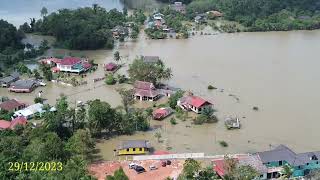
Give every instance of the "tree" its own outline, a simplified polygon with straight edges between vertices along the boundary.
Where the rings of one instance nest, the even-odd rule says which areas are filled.
[[[34,69],[33,72],[34,77],[37,79],[41,79],[41,76],[37,69]]]
[[[90,156],[91,153],[94,147],[94,142],[89,131],[88,130],[80,129],[81,130],[77,130],[74,134],[68,141],[66,145],[66,150],[73,156],[80,156],[82,159],[89,160]]]
[[[41,97],[37,97],[34,99],[34,103],[43,103],[44,99],[41,98]]]
[[[122,168],[123,167],[119,167],[121,168],[115,171],[113,176],[110,175],[106,177],[106,180],[129,180],[128,176],[125,174]]]
[[[200,171],[197,177],[196,176],[196,180],[217,180],[219,179],[216,173],[213,169],[212,167],[208,167]]]
[[[118,91],[121,97],[122,103],[126,113],[130,112],[129,111],[129,107],[134,104],[134,98],[133,94],[134,96],[133,92],[134,93],[132,89],[131,90],[127,90],[122,88],[120,89],[118,89]]]
[[[94,135],[101,135],[101,133],[102,129],[106,130],[109,133],[113,132],[114,127],[115,111],[115,110],[111,108],[110,104],[103,102],[99,100],[95,100],[89,103],[88,115],[89,127],[91,131]]]
[[[283,169],[281,173],[285,176],[282,177],[287,178],[289,179],[292,175],[294,170],[290,165],[286,164],[283,166]]]
[[[46,7],[43,7],[40,12],[41,12],[41,16],[43,17],[47,15],[48,13],[48,11]]]
[[[40,137],[32,139],[31,142],[26,148],[23,152],[23,159],[27,161],[31,161],[42,162],[54,160],[60,161],[64,160],[65,156],[64,158],[63,144],[61,140],[56,133],[51,132],[47,132],[49,133],[44,134]]]
[[[248,165],[239,165],[237,160],[236,159],[225,156],[224,161],[224,168],[226,173],[225,174],[224,179],[227,180],[251,180],[255,178],[259,175],[257,171],[252,167]]]
[[[170,96],[168,102],[170,107],[174,109],[176,109],[177,103],[178,100],[183,96],[184,92],[185,91],[180,90],[179,89],[176,93]]]
[[[156,63],[146,63],[141,59],[143,58],[138,58],[133,61],[133,63],[129,65],[129,69],[128,71],[130,78],[134,81],[138,80],[143,81],[151,82],[155,84],[159,83],[162,80],[169,80],[172,76],[172,72],[170,68],[165,67],[164,63],[161,60]]]
[[[116,81],[112,73],[110,73],[106,75],[105,83],[108,85],[113,85],[117,82]]]
[[[183,170],[181,175],[179,175],[185,178],[183,179],[189,180],[193,180],[196,175],[201,169],[201,164],[197,161],[193,159],[190,159],[190,158],[186,160],[183,166]]]

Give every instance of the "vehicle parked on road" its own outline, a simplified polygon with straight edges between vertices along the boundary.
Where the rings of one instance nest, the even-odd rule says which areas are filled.
[[[152,165],[148,167],[150,168],[148,169],[153,170],[157,170],[158,168],[154,165]]]
[[[136,165],[134,169],[138,174],[145,172],[147,171],[141,166],[137,165]]]

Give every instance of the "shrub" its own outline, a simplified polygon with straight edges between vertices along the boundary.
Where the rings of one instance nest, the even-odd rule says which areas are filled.
[[[193,120],[194,122],[194,124],[199,125],[203,124],[203,123],[207,122],[207,117],[204,115],[200,115]]]
[[[176,125],[177,123],[175,118],[171,118],[170,121],[170,122],[172,125]]]
[[[44,99],[41,98],[41,97],[37,97],[34,99],[34,103],[43,103]]]
[[[228,143],[222,140],[223,141],[219,141],[219,144],[223,147],[228,147]]]
[[[208,90],[213,90],[217,89],[217,88],[211,85],[209,85],[208,88]]]
[[[108,85],[114,85],[116,82],[115,77],[114,79],[113,74],[108,74],[106,78],[105,83]]]

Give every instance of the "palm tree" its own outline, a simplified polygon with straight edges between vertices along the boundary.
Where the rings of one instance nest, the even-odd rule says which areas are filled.
[[[294,170],[291,165],[286,164],[285,166],[284,164],[282,171],[281,172],[283,175],[283,177],[289,179],[292,175]]]

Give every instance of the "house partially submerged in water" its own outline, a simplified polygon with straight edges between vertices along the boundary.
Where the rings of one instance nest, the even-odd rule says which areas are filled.
[[[126,141],[122,141],[117,148],[117,154],[120,155],[129,155],[144,154],[148,153],[151,147],[149,141],[145,140],[128,140]]]
[[[49,58],[43,59],[39,61],[40,63],[49,65],[52,67],[52,71],[55,72],[61,72],[76,73],[81,74],[79,73],[85,72],[91,68],[92,68],[92,66],[88,61],[87,59],[83,59],[75,57],[66,57],[63,59],[53,58]]]
[[[12,112],[20,110],[24,108],[25,108],[26,105],[23,103],[16,101],[18,100],[12,99],[10,100],[5,101],[1,103],[0,104],[0,110],[5,110],[9,112]]]
[[[236,157],[238,158],[233,158],[230,160],[236,161],[238,166],[246,166],[248,165],[252,167],[259,173],[259,177],[256,178],[261,180],[266,179],[266,175],[268,171],[267,167],[263,165],[263,164],[260,159],[259,156],[255,155],[245,155],[247,156]],[[226,163],[225,159],[220,160],[220,159],[218,160],[214,160],[213,162],[214,166],[213,168],[216,173],[222,178],[228,173],[227,170]]]
[[[14,117],[20,117],[20,116],[24,117],[28,119],[30,119],[34,117],[35,117],[36,114],[39,114],[41,116],[42,113],[46,111],[43,110],[43,104],[39,103],[35,104],[29,106],[25,108],[15,112],[14,115]]]
[[[154,110],[152,115],[154,120],[161,120],[167,117],[173,113],[173,110],[169,107],[163,107],[165,108],[161,108]]]
[[[194,94],[191,94],[184,96],[177,101],[177,105],[183,109],[184,110],[188,111],[192,111],[196,113],[201,113],[204,109],[209,108],[213,108],[213,104],[208,101],[207,101],[200,97],[196,96],[192,95]]]
[[[161,94],[159,92],[155,87],[153,83],[141,81],[136,81],[134,84],[134,96],[136,100],[147,101],[155,101],[160,98]]]
[[[278,178],[282,173],[282,168],[285,164],[289,165],[293,168],[293,172],[292,176],[295,177],[300,177],[308,175],[311,171],[312,170],[319,170],[320,168],[320,151],[312,152],[300,153],[296,153],[286,146],[284,145],[280,145],[275,148],[271,150],[262,152],[258,152],[257,154],[260,158],[263,164],[268,168],[267,179]]]
[[[13,73],[6,77],[0,79],[0,86],[3,87],[10,87],[11,83],[15,82],[15,81],[19,80],[20,76],[21,75],[17,72],[13,72]]]
[[[37,81],[30,79],[26,80],[19,80],[15,82],[10,85],[9,90],[10,92],[23,93],[29,93],[33,91],[33,90],[39,86],[39,83]]]

